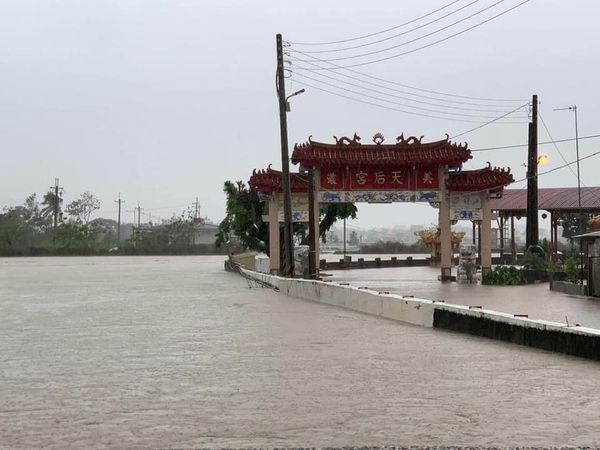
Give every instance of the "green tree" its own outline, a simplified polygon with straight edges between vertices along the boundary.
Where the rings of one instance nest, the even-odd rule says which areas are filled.
[[[571,251],[573,251],[573,246],[574,242],[573,237],[579,234],[585,233],[587,221],[594,215],[592,214],[588,214],[566,213],[559,217],[558,223],[562,228],[562,237],[568,239],[571,245]]]
[[[40,207],[35,194],[33,194],[26,198],[24,205],[20,206],[5,208],[0,215],[0,254],[8,255],[15,254],[28,254],[33,252],[35,248],[41,247],[48,238],[46,231],[50,228],[49,223],[41,214]]]
[[[321,205],[320,210],[321,220],[319,226],[319,233],[324,242],[326,234],[336,221],[350,218],[355,219],[357,215],[357,207],[352,203],[330,203]]]
[[[97,252],[99,249],[97,245],[97,238],[100,232],[99,224],[95,223],[89,223],[85,224],[75,220],[63,223],[57,228],[56,237],[56,242],[60,252],[72,254],[88,254]]]
[[[263,207],[256,191],[248,189],[241,180],[234,184],[230,181],[225,181],[223,190],[226,195],[226,215],[220,224],[215,243],[217,247],[230,243],[235,236],[245,248],[260,251],[266,251],[266,245],[268,234],[268,226],[262,221]]]
[[[86,191],[77,199],[68,204],[66,208],[66,211],[70,218],[82,224],[88,224],[92,213],[100,208],[101,204],[100,200],[88,191]]]
[[[256,191],[248,189],[243,182],[239,181],[235,184],[227,180],[224,184],[224,191],[226,195],[226,216],[220,224],[215,244],[218,247],[231,242],[232,238],[237,238],[245,248],[260,251],[265,251],[268,240],[268,225],[261,220],[264,210],[263,204]],[[320,211],[321,219],[319,226],[319,236],[324,239],[326,233],[337,220],[348,218],[356,218],[357,209],[353,203],[334,203],[321,205]],[[306,232],[305,224],[294,224],[294,235],[304,236]]]
[[[42,205],[44,206],[41,210],[42,217],[46,220],[53,222],[55,210],[58,221],[62,220],[62,206],[63,200],[60,194],[56,195],[55,191],[50,191],[45,194],[43,198]]]

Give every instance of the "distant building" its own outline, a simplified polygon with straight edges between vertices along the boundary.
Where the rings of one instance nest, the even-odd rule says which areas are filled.
[[[214,244],[216,239],[216,235],[219,229],[218,225],[208,222],[204,219],[200,218],[196,218],[194,222],[196,226],[196,232],[194,236],[194,245],[207,244]]]

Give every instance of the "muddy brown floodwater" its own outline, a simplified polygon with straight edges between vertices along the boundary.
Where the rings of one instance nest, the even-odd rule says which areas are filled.
[[[487,446],[548,445],[590,445],[600,443],[600,363],[443,331],[415,327],[310,302],[287,298],[274,291],[253,287],[237,275],[223,272],[223,257],[108,257],[104,258],[72,258],[0,259],[0,448],[100,448],[391,445],[483,445]]]

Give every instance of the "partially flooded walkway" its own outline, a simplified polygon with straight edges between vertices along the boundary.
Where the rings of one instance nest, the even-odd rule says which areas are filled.
[[[365,286],[375,290],[418,297],[431,300],[444,300],[449,303],[481,307],[511,314],[528,314],[530,318],[554,321],[562,323],[577,324],[588,327],[600,329],[600,299],[573,296],[549,290],[548,283],[519,286],[488,286],[451,283],[440,283],[437,279],[439,269],[424,267],[409,267],[403,268],[369,269],[358,270],[332,271],[326,279],[336,282],[347,282],[354,286]]]

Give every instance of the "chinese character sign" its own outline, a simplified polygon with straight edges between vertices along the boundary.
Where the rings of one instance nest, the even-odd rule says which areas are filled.
[[[397,190],[439,190],[438,166],[412,168],[408,167],[368,167],[347,169],[343,168],[321,168],[321,190],[384,190],[388,191]]]

